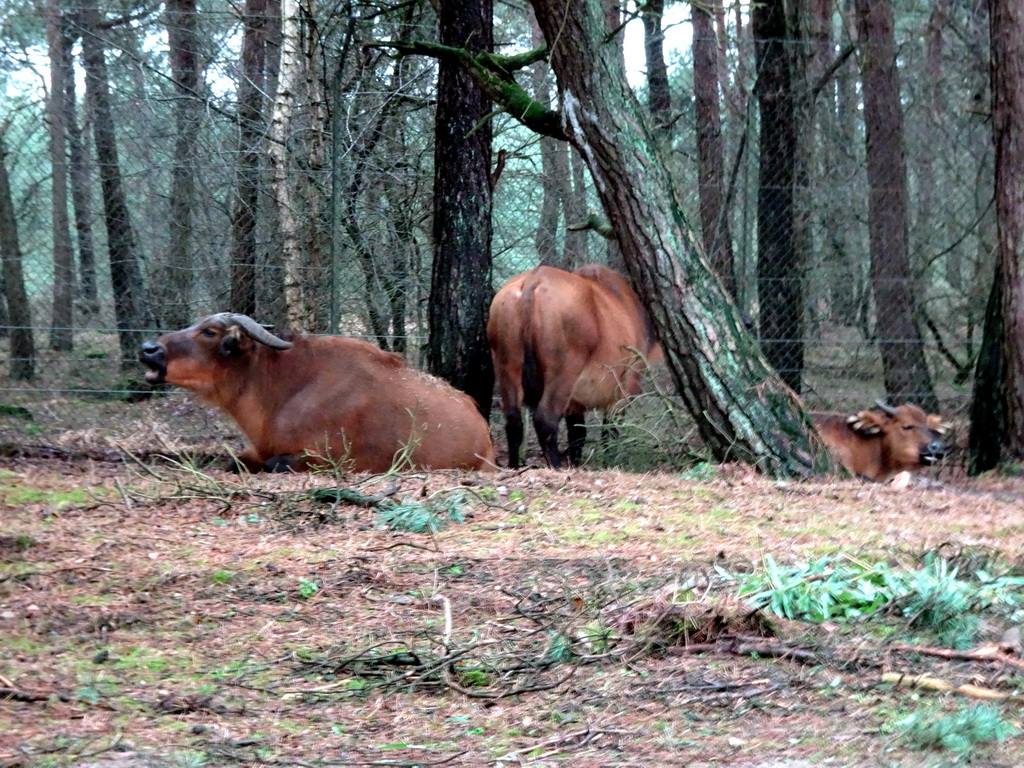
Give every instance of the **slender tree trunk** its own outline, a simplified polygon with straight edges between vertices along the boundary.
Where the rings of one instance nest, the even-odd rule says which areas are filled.
[[[139,250],[131,220],[122,181],[104,51],[101,40],[100,17],[95,5],[84,6],[82,13],[82,42],[87,92],[96,112],[93,134],[102,192],[104,218],[107,234],[110,272],[122,359],[121,364],[124,370],[133,370],[137,364],[137,349],[143,338],[143,328],[152,324],[152,318],[145,308]]]
[[[931,413],[937,411],[938,406],[924,354],[923,342],[916,319],[916,300],[909,261],[908,230],[908,196],[902,113],[892,11],[890,0],[855,0],[861,51],[869,194],[869,227],[872,281],[877,315],[877,326],[887,397],[894,402],[913,401]]]
[[[551,64],[558,80],[564,132],[585,158],[632,279],[659,332],[672,377],[704,440],[718,459],[747,461],[776,476],[801,475],[830,464],[826,453],[811,446],[808,421],[795,396],[773,372],[746,331],[736,309],[698,247],[682,213],[657,142],[626,79],[622,59],[607,50],[610,31],[602,0],[577,0],[570,14],[563,0],[531,0],[551,50]]]
[[[176,133],[169,204],[169,244],[166,263],[159,280],[158,292],[163,298],[160,309],[162,327],[179,328],[188,325],[193,318],[193,278],[195,270],[195,258],[193,250],[193,213],[196,177],[196,152],[201,116],[199,96],[201,80],[201,65],[198,49],[196,0],[167,0],[165,15],[169,46],[169,55],[173,84]]]
[[[482,120],[490,110],[491,103],[464,69],[454,62],[439,63],[434,182],[434,254],[429,309],[428,369],[473,397],[482,413],[490,413],[493,387],[493,371],[486,335],[486,319],[493,294],[491,252],[491,122]],[[492,50],[492,0],[440,0],[439,23],[441,44],[467,48],[475,52]]]
[[[787,45],[793,44],[786,20],[784,0],[767,0],[752,9],[752,23],[759,66],[755,90],[760,108],[760,173],[758,191],[758,286],[761,344],[767,358],[783,379],[796,392],[800,392],[804,353],[803,340],[804,272],[803,253],[797,248],[794,192],[797,146],[795,115],[794,85]]]
[[[33,326],[22,266],[23,262],[18,235],[17,222],[7,167],[7,151],[4,139],[0,135],[0,259],[2,263],[2,279],[9,326],[9,359],[8,378],[13,381],[22,381],[34,378],[35,349],[32,331]]]
[[[82,311],[87,315],[93,315],[99,311],[95,247],[92,230],[92,207],[90,198],[91,178],[89,155],[78,118],[78,103],[73,60],[74,41],[79,37],[77,31],[72,32],[73,25],[65,22],[64,28],[63,63],[65,74],[65,111],[69,151],[69,179],[71,187],[78,252],[79,277],[78,294]]]
[[[292,122],[297,102],[304,93],[304,69],[308,62],[304,52],[304,40],[312,35],[304,27],[312,15],[311,0],[281,0],[282,40],[278,86],[272,110],[270,137],[268,148],[275,202],[279,219],[284,263],[284,290],[289,325],[300,330],[312,330],[312,297],[308,295],[306,274],[308,257],[303,242],[303,227],[310,225],[299,218],[310,214],[300,203],[301,171],[291,159],[297,148],[292,139]]]
[[[836,73],[835,140],[830,161],[832,172],[841,182],[826,201],[825,226],[827,244],[833,268],[829,290],[832,319],[843,326],[855,326],[859,322],[861,303],[867,300],[865,263],[858,257],[860,251],[843,220],[854,206],[849,181],[854,178],[856,171],[851,151],[857,141],[857,118],[859,103],[856,92],[855,62],[851,59],[840,66]],[[845,7],[842,11],[844,18],[853,17],[850,6],[851,0],[843,0]]]
[[[972,413],[971,448],[972,460],[971,469],[976,472],[991,468],[1001,459],[1019,462],[1024,460],[1024,348],[1020,342],[1024,337],[1024,140],[1020,128],[1024,123],[1024,7],[1016,0],[990,0],[992,126],[995,151],[998,252],[996,271],[986,321],[982,352],[979,358]]]
[[[725,204],[726,184],[719,90],[718,44],[711,12],[702,6],[692,5],[694,78],[698,180],[702,240],[705,251],[716,273],[731,296],[736,297],[736,287],[731,236]]]
[[[583,221],[587,214],[586,197],[587,193],[586,168],[583,160],[570,144],[566,143],[563,149],[571,178],[568,179],[564,203],[565,219],[567,223],[574,224]],[[590,262],[589,251],[590,247],[589,230],[566,231],[564,246],[563,262],[568,269],[574,269]]]
[[[943,238],[942,216],[936,217],[934,212],[935,184],[934,161],[936,154],[932,148],[941,141],[941,128],[945,120],[945,103],[942,84],[943,73],[942,62],[944,44],[943,38],[948,19],[950,0],[937,0],[933,3],[924,34],[925,41],[927,96],[927,108],[924,126],[928,131],[928,145],[920,154],[917,164],[917,191],[916,232],[920,233],[918,251],[926,256],[938,250],[938,244]],[[963,283],[959,273],[958,257],[953,255],[962,249],[955,248],[945,257],[946,277],[953,289],[958,291]],[[917,266],[922,278],[922,283],[928,283],[923,258]]]
[[[562,268],[566,267],[557,248],[557,230],[563,207],[562,195],[565,179],[560,179],[559,154],[564,155],[564,143],[547,136],[540,136],[542,202],[534,243],[540,263]],[[536,100],[545,106],[550,106],[550,89],[548,85],[549,67],[543,62],[539,62],[531,69],[532,91]],[[543,35],[536,23],[536,19],[531,11],[530,15],[532,44],[535,48],[543,43]]]
[[[670,87],[664,52],[664,34],[662,28],[662,21],[664,10],[664,0],[649,0],[640,7],[644,28],[644,47],[647,72],[648,106],[655,132],[661,138],[666,141],[671,141],[672,108]]]
[[[51,175],[51,223],[53,258],[53,298],[49,347],[56,352],[73,350],[74,268],[70,231],[68,189],[67,125],[65,112],[66,74],[61,13],[58,0],[46,0],[46,31],[50,68],[50,89],[47,101],[47,111],[50,145]]]
[[[264,131],[264,93],[266,78],[267,43],[270,27],[269,0],[246,0],[243,15],[243,33],[239,82],[237,88],[239,135],[239,154],[235,196],[232,204],[231,311],[252,315],[256,315],[256,275],[257,253],[256,232],[261,170],[261,147]]]

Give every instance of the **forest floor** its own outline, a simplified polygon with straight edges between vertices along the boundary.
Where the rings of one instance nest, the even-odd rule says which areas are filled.
[[[1024,682],[1019,640],[994,645],[1020,622],[1021,614],[976,604],[981,622],[971,648],[950,653],[911,616],[887,606],[858,619],[802,621],[750,609],[728,576],[820,560],[913,569],[931,552],[974,583],[999,574],[1024,575],[1024,479],[997,475],[977,480],[924,478],[904,490],[850,480],[775,483],[741,467],[700,465],[685,471],[529,470],[491,474],[241,476],[157,459],[132,460],[125,445],[170,446],[176,404],[159,405],[167,419],[135,417],[117,427],[85,428],[58,436],[43,414],[18,439],[36,447],[0,461],[0,766],[364,765],[369,766],[739,766],[765,768],[832,766],[1022,765],[1021,705]],[[912,738],[907,722],[940,722],[983,704],[1006,726],[1005,739]],[[453,519],[437,533],[405,533],[385,526],[388,514],[422,516],[426,507]],[[909,683],[920,674],[964,688],[945,692]],[[350,488],[349,502],[330,498],[337,488]]]

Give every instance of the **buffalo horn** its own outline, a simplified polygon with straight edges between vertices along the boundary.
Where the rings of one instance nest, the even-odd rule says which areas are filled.
[[[896,410],[892,407],[880,400],[876,400],[875,403],[876,406],[885,413],[890,416],[896,416]]]
[[[236,325],[240,327],[254,340],[274,349],[282,350],[291,348],[293,343],[280,339],[247,315],[226,312],[213,316],[229,327]]]

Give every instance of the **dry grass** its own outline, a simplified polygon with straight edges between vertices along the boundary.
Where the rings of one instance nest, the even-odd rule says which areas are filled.
[[[235,442],[230,429],[183,398],[168,398],[127,411],[102,403],[63,429],[73,405],[57,400],[34,409],[35,420],[3,422],[3,442],[56,446],[76,459],[0,459],[0,766],[86,764],[107,766],[235,764],[638,766],[715,765],[935,765],[947,756],[910,752],[887,730],[896,718],[931,701],[953,709],[957,698],[882,686],[882,671],[922,672],[1015,694],[1024,686],[1019,666],[906,654],[890,642],[911,640],[898,622],[882,618],[857,627],[815,626],[751,613],[714,579],[715,563],[738,572],[758,566],[765,552],[788,564],[840,551],[875,560],[912,557],[940,547],[965,567],[1024,552],[1024,481],[1010,478],[923,480],[906,492],[858,482],[775,483],[736,467],[653,473],[530,470],[493,476],[427,475],[341,479],[363,493],[417,499],[454,489],[465,496],[467,521],[431,536],[381,530],[370,509],[313,502],[308,491],[337,484],[331,476],[238,476],[152,462],[121,461],[126,451],[216,452]],[[1019,765],[1020,739],[983,750],[985,765]]]

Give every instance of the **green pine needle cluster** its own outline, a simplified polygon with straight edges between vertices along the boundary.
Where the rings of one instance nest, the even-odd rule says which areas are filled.
[[[979,744],[1003,741],[1016,733],[1016,728],[1010,723],[1002,719],[999,708],[990,704],[978,704],[964,707],[948,715],[938,716],[933,711],[919,711],[897,723],[896,727],[905,742],[914,749],[942,749],[950,751],[962,758],[970,759]]]
[[[856,620],[884,609],[909,619],[909,626],[932,632],[948,647],[968,647],[977,632],[979,611],[989,611],[1016,620],[1024,610],[1024,578],[1016,576],[995,576],[979,569],[972,578],[961,578],[958,570],[941,557],[928,555],[919,569],[909,570],[891,566],[885,562],[868,564],[848,555],[828,555],[810,563],[782,566],[766,553],[760,572],[736,575],[718,566],[719,575],[737,584],[737,594],[755,607],[765,609],[782,617],[820,623],[831,620]]]

